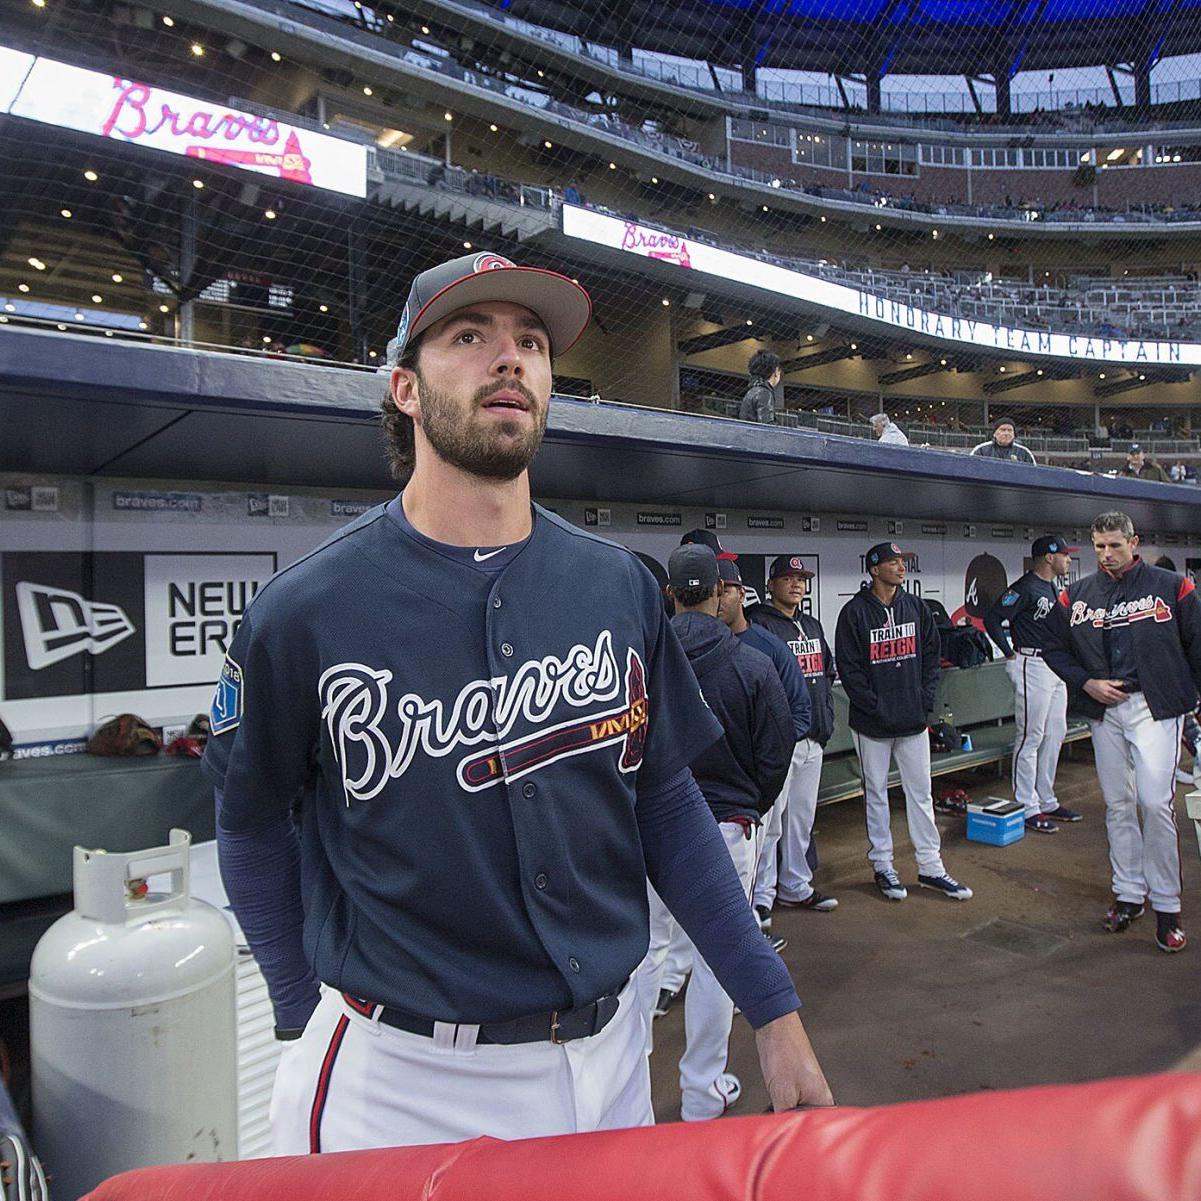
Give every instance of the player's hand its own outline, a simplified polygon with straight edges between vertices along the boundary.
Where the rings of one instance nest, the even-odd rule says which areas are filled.
[[[1090,679],[1084,683],[1083,688],[1086,693],[1095,700],[1104,705],[1110,705],[1117,704],[1129,699],[1129,695],[1120,687],[1121,681],[1099,679]]]
[[[775,1112],[787,1111],[801,1105],[814,1106],[832,1106],[836,1103],[798,1015],[794,1012],[780,1017],[756,1031],[756,1040],[763,1077]]]

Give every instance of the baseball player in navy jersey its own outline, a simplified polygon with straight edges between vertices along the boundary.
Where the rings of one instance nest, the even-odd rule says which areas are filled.
[[[906,575],[905,554],[894,542],[872,546],[863,557],[871,581],[846,603],[838,618],[835,646],[839,672],[849,700],[849,722],[863,777],[870,860],[877,888],[888,900],[903,901],[908,894],[895,869],[888,797],[889,762],[896,761],[905,798],[907,823],[917,862],[919,885],[955,900],[970,900],[973,891],[950,876],[943,865],[939,832],[934,819],[927,715],[932,711],[940,675],[941,641],[930,610],[920,599],[901,588]]]
[[[779,801],[767,817],[753,900],[762,928],[770,932],[773,905],[827,912],[837,907],[838,900],[813,888],[809,854],[823,762],[823,750],[834,730],[832,686],[835,675],[834,660],[819,620],[801,610],[813,573],[798,554],[783,554],[771,561],[767,586],[769,599],[747,608],[746,619],[784,641],[795,656],[810,695],[810,724],[794,750],[792,766]],[[777,876],[777,843],[780,849]]]
[[[1060,534],[1036,538],[1031,547],[1032,568],[1010,585],[984,617],[986,631],[1005,656],[1015,696],[1015,745],[1012,774],[1014,797],[1023,805],[1026,829],[1051,834],[1058,832],[1058,822],[1078,822],[1082,815],[1060,804],[1055,794],[1055,775],[1067,727],[1067,686],[1042,660],[1042,645],[1046,619],[1053,612],[1058,598],[1057,580],[1069,572],[1072,554],[1076,551]]]
[[[652,1121],[644,1025],[629,978],[647,949],[648,877],[755,1028],[767,1088],[777,1109],[832,1098],[796,1012],[799,1002],[782,962],[759,934],[723,840],[687,765],[721,735],[663,609],[656,581],[635,556],[532,505],[527,468],[546,428],[553,356],[572,346],[590,320],[589,296],[567,277],[476,253],[417,275],[399,323],[382,425],[401,492],[274,577],[256,596],[233,642],[216,691],[205,766],[217,789],[217,833],[224,884],[268,984],[283,1050],[271,1107],[275,1150],[285,1154],[462,1140],[480,1135],[513,1138],[635,1125]],[[552,599],[584,581],[589,602],[564,608]]]
[[[1114,900],[1102,923],[1109,932],[1121,932],[1143,914],[1148,899],[1156,915],[1156,944],[1167,953],[1182,951],[1188,942],[1181,922],[1181,875],[1174,803],[1177,766],[1184,719],[1196,709],[1201,678],[1201,606],[1191,579],[1145,563],[1137,553],[1139,540],[1128,515],[1112,511],[1097,516],[1090,531],[1100,570],[1069,585],[1045,624],[1044,660],[1071,688],[1073,705],[1090,720],[1097,775],[1105,804]]]
[[[716,822],[742,885],[747,914],[758,845],[756,835],[762,814],[773,804],[788,770],[795,734],[787,696],[769,657],[735,636],[718,617],[722,590],[717,559],[709,545],[683,545],[672,553],[668,567],[670,594],[675,612],[672,623],[696,674],[707,704],[722,725],[723,737],[695,758],[691,768]],[[695,956],[684,1006],[686,1049],[680,1060],[681,1118],[687,1122],[720,1116],[740,1096],[741,1081],[727,1069],[728,1041],[734,1006],[702,953]],[[658,992],[658,969],[670,944],[674,922],[659,896],[651,895],[650,949],[638,976],[650,1045],[651,1016]]]

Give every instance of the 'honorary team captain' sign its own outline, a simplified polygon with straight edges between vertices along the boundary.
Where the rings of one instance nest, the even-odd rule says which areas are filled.
[[[722,279],[745,283],[776,295],[947,342],[964,343],[985,349],[1081,361],[1118,362],[1134,365],[1201,364],[1201,344],[1179,342],[1097,337],[1033,330],[953,317],[890,299],[793,268],[785,267],[584,208],[564,204],[562,214],[564,234],[592,243]]]

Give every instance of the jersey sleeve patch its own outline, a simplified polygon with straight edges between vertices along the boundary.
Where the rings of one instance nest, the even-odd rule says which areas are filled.
[[[1178,591],[1177,598],[1178,601],[1182,600],[1188,595],[1195,591],[1195,586],[1193,580],[1186,576],[1181,579]]]
[[[1002,595],[1001,600],[1002,606],[1009,607],[1014,605],[1020,600],[1020,594],[1014,590],[1010,590]]]
[[[241,722],[243,711],[243,690],[244,676],[240,666],[231,656],[227,655],[218,681],[211,708],[210,719],[211,732],[215,736],[229,732],[237,728]]]

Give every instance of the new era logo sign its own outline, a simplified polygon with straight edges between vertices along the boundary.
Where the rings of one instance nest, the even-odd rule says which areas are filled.
[[[91,602],[76,592],[21,581],[14,586],[27,660],[30,668],[37,671],[79,653],[102,654],[134,633],[134,626],[123,610],[115,605]]]

